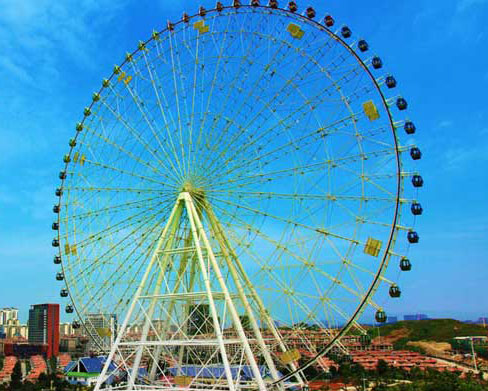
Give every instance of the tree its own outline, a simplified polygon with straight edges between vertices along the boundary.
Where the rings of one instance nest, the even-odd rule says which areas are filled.
[[[13,390],[17,390],[21,389],[22,385],[22,375],[21,364],[18,360],[13,369],[13,371],[11,376],[10,389]]]
[[[49,365],[50,373],[56,373],[57,365],[57,358],[54,356],[52,356],[49,360]]]
[[[389,367],[386,361],[379,359],[377,365],[377,371],[379,376],[383,376],[387,374],[389,370]]]
[[[239,319],[244,330],[250,330],[251,328],[251,323],[248,315],[241,315],[240,314]]]

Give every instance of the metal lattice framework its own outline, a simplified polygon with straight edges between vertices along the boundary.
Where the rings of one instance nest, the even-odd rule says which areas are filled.
[[[59,219],[52,227],[59,232],[52,244],[60,250],[54,261],[63,267],[57,278],[66,282],[61,296],[69,295],[77,314],[101,351],[110,352],[97,389],[108,383],[120,389],[235,389],[303,386],[307,380],[302,371],[331,349],[346,350],[340,339],[352,328],[363,331],[356,321],[365,309],[374,308],[378,323],[386,320],[384,311],[372,298],[381,283],[386,283],[391,297],[399,297],[400,289],[385,272],[390,259],[396,259],[404,271],[412,267],[403,254],[419,239],[409,224],[400,225],[401,212],[407,204],[415,215],[422,214],[420,203],[403,195],[403,179],[412,177],[415,188],[423,186],[420,175],[402,169],[401,156],[406,150],[415,161],[422,155],[415,145],[401,146],[401,127],[410,135],[416,130],[411,120],[393,120],[393,111],[406,109],[407,103],[402,97],[389,95],[397,80],[380,75],[382,63],[378,56],[369,56],[367,41],[349,42],[352,33],[346,26],[334,32],[330,15],[321,23],[314,20],[315,12],[310,8],[300,16],[291,1],[288,10],[278,8],[276,1],[262,7],[254,0],[251,5],[218,6],[169,25],[138,46],[101,86],[77,127],[56,194],[60,202],[53,208]],[[398,232],[403,233],[394,250]]]

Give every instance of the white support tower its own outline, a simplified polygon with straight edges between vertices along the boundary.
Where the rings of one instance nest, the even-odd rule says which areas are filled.
[[[132,390],[191,390],[210,389],[234,391],[244,389],[255,390],[282,389],[304,384],[303,376],[297,375],[285,383],[275,383],[283,376],[279,369],[296,370],[296,360],[285,344],[226,237],[225,232],[206,200],[204,192],[187,184],[179,195],[150,258],[149,262],[96,385],[95,390],[106,388]]]

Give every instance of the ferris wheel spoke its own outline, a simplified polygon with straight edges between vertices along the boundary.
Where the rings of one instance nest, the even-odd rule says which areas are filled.
[[[234,117],[237,119],[245,107],[246,102],[252,97],[253,92],[257,87],[264,77],[265,76],[270,64],[276,61],[278,62],[283,61],[286,55],[286,52],[284,53],[278,59],[278,54],[287,46],[284,42],[277,48],[268,64],[264,67],[265,71],[260,74],[256,79],[253,84],[249,89],[249,93],[243,98],[240,106],[235,109]],[[235,137],[226,144],[231,146],[235,140]],[[240,137],[243,133],[239,133],[236,137]],[[243,62],[245,59],[243,57]]]
[[[193,107],[190,108],[192,111],[188,111],[188,102],[186,90],[185,85],[185,81],[186,77],[184,76],[185,72],[182,66],[181,56],[177,56],[176,60],[178,65],[178,69],[180,77],[179,78],[182,93],[184,100],[184,105],[185,117],[187,124],[191,117],[193,117]],[[190,125],[187,130],[189,134],[189,138],[184,142],[183,141],[182,150],[186,146],[188,150],[186,154],[187,155],[186,168],[187,168],[186,173],[188,177],[190,170],[190,159],[192,140],[192,130]],[[181,49],[175,35],[175,45],[177,49],[177,53],[179,53]],[[188,48],[187,43],[185,38],[181,43],[181,44]],[[193,64],[197,65],[195,60],[193,60]],[[196,40],[198,46],[198,36]],[[194,55],[190,52],[192,57]],[[182,131],[183,134],[183,128]]]
[[[193,134],[195,118],[195,110],[197,91],[197,86],[198,62],[197,60],[199,56],[199,48],[200,40],[197,38],[195,46],[194,60],[193,73],[193,81],[191,105],[191,112],[189,118],[190,123],[188,129],[189,134],[188,141],[189,145],[188,146],[189,151],[188,156],[188,166],[194,166],[195,161],[191,161],[193,147]],[[193,52],[189,49],[189,50],[193,57]]]
[[[336,234],[328,230],[321,228],[315,228],[305,224],[285,218],[268,213],[257,209],[246,206],[242,204],[238,204],[227,200],[221,199],[213,198],[214,201],[228,205],[234,207],[238,209],[243,209],[250,212],[254,214],[273,219],[273,220],[281,222],[291,226],[300,227],[309,231],[325,235],[327,237],[332,237],[350,242],[354,244],[360,244],[357,240],[342,235]]]
[[[310,143],[314,141],[319,137],[321,138],[332,135],[341,128],[337,126],[347,126],[348,123],[354,121],[354,115],[348,115],[348,116],[335,121],[328,126],[315,129],[304,135],[290,141],[260,155],[260,159],[262,159],[264,164],[271,160],[264,160],[266,158],[270,156],[275,160],[289,153],[289,150],[300,144],[302,142],[307,141]],[[250,143],[246,143],[238,150],[233,153],[237,154],[241,154],[257,144],[264,136],[267,132],[275,131],[286,119],[291,118],[292,114],[263,132]],[[232,169],[225,173],[227,174],[231,173],[254,162],[254,159],[245,159],[241,162],[236,166],[230,168]],[[230,157],[222,164],[226,166],[230,163],[231,159]],[[282,152],[282,155],[274,155],[278,152]],[[300,111],[303,106],[293,114]],[[213,161],[212,163],[209,167],[213,166]],[[211,174],[215,174],[214,170]]]
[[[137,94],[136,90],[131,87],[127,83],[126,89],[131,96],[137,109],[138,109],[153,137],[156,140],[160,150],[161,150],[164,155],[166,161],[168,162],[169,166],[163,165],[162,168],[164,171],[168,171],[173,174],[172,180],[178,181],[176,174],[178,170],[173,163],[173,159],[178,165],[179,159],[177,154],[174,154],[172,159],[169,155],[160,139],[159,138],[157,130],[154,128],[155,124],[154,119],[149,119],[147,111],[142,107],[143,99]],[[162,164],[162,160],[158,160],[159,163]],[[135,68],[134,64],[131,65]],[[159,174],[159,170],[154,170],[157,171]]]
[[[155,196],[153,197],[147,198],[135,201],[131,201],[114,205],[108,206],[102,208],[96,209],[90,209],[89,211],[80,213],[74,213],[68,216],[69,219],[80,219],[92,216],[97,216],[104,212],[115,213],[126,208],[140,208],[145,205],[152,201],[159,201],[160,197]],[[66,224],[69,221],[65,218],[62,218],[59,220]]]
[[[143,160],[121,146],[117,144],[108,138],[97,132],[89,126],[84,127],[88,133],[89,132],[102,141],[106,144],[111,146],[138,163],[142,165],[147,168],[153,172],[156,172],[163,177],[169,180],[173,180],[163,172],[162,172],[156,167],[152,165],[148,162]],[[87,146],[88,148],[88,143]]]
[[[151,83],[159,110],[163,119],[164,124],[163,128],[167,129],[166,130],[166,135],[175,160],[179,168],[180,167],[179,158],[171,133],[169,124],[168,117],[172,117],[171,110],[165,108],[162,103],[160,95],[158,91],[158,85],[160,89],[165,101],[166,99],[162,88],[162,84],[156,71],[153,73],[149,64],[145,51],[143,51],[143,55],[145,63],[150,79],[150,83]],[[158,143],[162,143],[161,142],[158,137]],[[172,118],[170,122],[174,122]]]
[[[237,228],[242,227],[253,232],[261,238],[265,240],[275,247],[278,251],[279,250],[300,262],[301,267],[310,267],[310,262],[306,259],[299,256],[292,251],[288,249],[288,247],[281,243],[274,240],[270,237],[260,230],[258,230],[248,224],[244,221],[237,219],[235,219],[239,222],[239,226],[234,226]],[[336,283],[341,282],[337,278],[332,276],[326,272],[322,270],[317,270],[317,272],[331,281],[331,282]],[[357,293],[352,289],[341,283],[341,287],[347,290],[348,292],[357,296]],[[346,259],[340,255],[340,253],[337,253],[342,264]],[[274,269],[274,267],[270,267],[267,263],[266,268]],[[266,266],[261,265],[262,268]],[[281,267],[284,269],[283,264]]]
[[[140,266],[132,275],[130,282],[126,285],[126,289],[122,292],[121,297],[123,298],[125,297],[132,298],[132,294],[130,293],[134,291],[134,287],[138,282],[138,278],[141,274],[145,265],[145,262],[140,262]],[[149,257],[149,253],[150,249],[154,246],[154,243],[149,243],[145,250],[140,252],[139,256],[136,257],[133,265],[140,261],[144,256]],[[113,311],[117,312],[129,303],[123,303],[123,300],[119,300],[115,306]],[[146,236],[151,234],[157,230],[157,224],[149,232]],[[137,249],[134,249],[132,254],[135,254]]]
[[[352,267],[352,268],[356,269],[362,273],[368,274],[372,277],[376,277],[376,273],[361,266],[356,264],[357,263],[350,262],[349,264],[348,262],[348,267]],[[392,283],[394,282],[382,275],[380,275],[379,278],[382,281],[390,285],[394,284]]]
[[[82,235],[90,235],[84,239],[77,242],[76,245],[81,249],[86,246],[89,246],[114,234],[118,233],[127,229],[133,226],[137,226],[139,223],[147,221],[148,214],[154,212],[153,208],[145,208],[140,212],[125,218],[115,223],[113,223],[109,226],[100,231],[93,233],[90,231],[85,232],[80,228],[77,229],[77,234]]]
[[[303,175],[309,173],[313,173],[326,167],[330,166],[331,168],[335,168],[351,162],[369,159],[372,157],[378,157],[382,155],[390,155],[394,152],[390,149],[385,150],[370,152],[367,154],[356,154],[333,160],[326,160],[321,162],[299,166],[293,166],[288,168],[251,175],[241,176],[233,180],[230,180],[226,182],[218,182],[212,184],[215,186],[231,183],[237,183],[243,185],[247,185],[253,183],[272,180],[279,177],[279,175],[284,174],[290,175],[295,174]],[[249,179],[255,179],[255,181],[241,183],[241,181],[247,180]],[[224,172],[223,176],[228,172]]]
[[[390,202],[395,201],[395,198],[391,197],[364,196],[340,195],[328,193],[321,194],[301,193],[281,193],[257,191],[253,192],[252,191],[234,190],[220,190],[216,189],[208,192],[209,194],[216,193],[220,195],[227,194],[237,198],[246,197],[244,198],[273,199],[309,200],[321,200],[334,201],[338,200],[353,201],[367,201]],[[408,200],[404,200],[405,203],[410,201]]]
[[[344,122],[349,120],[354,121],[354,116],[348,116],[325,128],[323,127],[313,131],[310,133],[295,140],[292,140],[278,147],[259,156],[260,160],[263,158],[263,165],[269,164],[271,162],[289,154],[289,150],[286,148],[292,149],[292,147],[296,147],[297,143],[310,138],[317,137],[317,133],[321,137],[325,137],[333,134],[339,130],[334,126],[338,124],[343,124]],[[256,159],[243,160],[245,161],[243,163],[231,168],[232,169],[224,173],[225,175],[233,173],[236,170],[243,167],[249,167]],[[273,160],[264,160],[268,156],[272,156]],[[277,152],[282,152],[282,155],[273,155]],[[334,132],[327,130],[334,127]],[[363,156],[362,152],[360,155],[355,157]]]
[[[93,267],[97,267],[101,264],[105,264],[109,262],[112,256],[117,256],[117,252],[121,253],[129,248],[129,247],[134,246],[134,252],[140,245],[134,245],[137,241],[130,241],[131,238],[134,238],[133,234],[141,230],[150,223],[155,220],[159,216],[153,215],[141,222],[131,231],[124,237],[117,242],[110,245],[106,251],[101,254],[97,255],[95,259],[92,263],[87,265],[85,270],[89,270]],[[152,232],[152,228],[148,228],[147,227],[146,231],[142,231],[139,237],[136,237],[137,240],[145,239],[145,236]],[[91,253],[85,253],[86,256],[91,256]],[[154,228],[155,230],[158,226],[157,223]],[[106,255],[108,257],[106,261],[105,259]]]
[[[122,264],[109,275],[106,277],[106,281],[112,280],[112,285],[116,285],[124,276],[132,272],[132,267],[139,263],[139,266],[133,274],[132,281],[135,281],[142,271],[145,263],[140,261],[143,258],[149,256],[148,251],[155,243],[150,243],[146,246],[145,251],[137,251],[137,248],[132,249],[129,255],[139,253],[132,263],[128,265],[124,268]],[[84,305],[87,307],[103,296],[102,293],[107,292],[111,287],[107,284],[103,284],[99,289],[92,293],[92,299]],[[126,296],[126,293],[136,290],[135,289],[134,285],[128,284],[127,288],[119,301],[126,297],[130,297],[130,295]],[[89,266],[93,268],[102,264],[99,258]],[[153,232],[159,227],[155,224],[153,227],[145,232],[147,235]],[[84,292],[80,292],[83,294],[89,294],[91,289],[88,289]],[[124,250],[130,245],[127,245],[120,250]],[[77,277],[75,274],[73,280],[76,281]],[[83,274],[85,271],[81,271]]]
[[[276,274],[270,272],[266,265],[263,264],[259,258],[259,257],[252,253],[249,248],[243,247],[243,251],[247,253],[254,261],[256,264],[260,265],[264,272],[268,277],[270,282],[276,283],[281,290],[278,290],[278,292],[283,293],[286,298],[286,302],[293,302],[293,304],[302,310],[307,317],[315,320],[320,321],[316,316],[304,302],[298,298],[297,292],[292,290],[287,282],[280,280]],[[347,315],[336,306],[329,302],[327,303],[346,319],[349,319]],[[229,236],[235,240],[237,240],[231,232]],[[310,297],[307,295],[302,293],[302,297]],[[267,288],[261,288],[265,290],[269,288],[269,283]],[[338,285],[344,288],[342,284]],[[353,289],[352,292],[356,293]]]
[[[226,41],[227,35],[224,35],[224,39],[221,39],[221,43],[219,49],[218,48],[219,53],[217,59],[217,61],[210,86],[210,91],[209,91],[204,111],[203,112],[203,116],[196,141],[197,149],[201,142],[206,120],[210,107],[214,90],[216,83],[217,77],[219,76],[220,66],[222,59],[223,55],[223,51]],[[230,24],[232,19],[229,17],[227,28],[228,28]],[[202,97],[203,100],[203,94]]]
[[[121,174],[137,178],[146,181],[169,187],[176,189],[176,185],[171,185],[167,183],[162,182],[146,176],[135,174],[137,173],[129,171],[110,165],[106,164],[102,162],[93,161],[89,159],[85,159],[85,164],[92,165],[100,169],[101,170],[106,169],[114,171]]]
[[[160,167],[166,167],[164,163],[156,156],[152,149],[147,142],[129,123],[121,114],[117,112],[118,111],[108,104],[105,98],[101,98],[100,101],[108,110],[112,114],[116,120],[120,122],[130,134],[134,136],[134,137],[144,149],[150,155],[162,166]],[[111,86],[109,87],[115,94],[115,92]]]
[[[168,194],[168,190],[152,188],[140,188],[118,187],[112,187],[80,186],[73,186],[69,185],[63,188],[68,191],[80,191],[81,193],[85,192],[89,193],[94,192],[101,192],[132,193],[142,194],[146,193],[156,193],[160,195]]]
[[[339,168],[355,176],[349,181],[336,190],[338,193],[345,192],[349,188],[353,186],[358,180],[371,185],[382,193],[389,195],[391,198],[396,200],[396,196],[390,190],[386,189],[375,181],[371,180],[371,177],[366,175],[362,173],[358,173],[343,166],[340,166]]]
[[[77,272],[74,267],[69,270],[73,273],[73,276],[75,281],[79,278],[83,278],[84,273],[89,273],[93,271],[98,270],[103,266],[111,265],[113,257],[117,254],[110,255],[110,253],[116,250],[125,251],[131,247],[133,243],[126,242],[124,245],[120,246],[125,240],[123,240],[118,243],[112,246],[112,248],[104,253],[98,256],[98,255],[85,252],[85,260],[89,260],[93,258],[94,260],[90,263],[82,268],[80,267]],[[152,232],[152,229],[148,229],[141,235],[141,239]],[[134,246],[130,254],[131,254],[138,250],[138,246]],[[144,226],[144,224],[140,224],[139,228]],[[121,269],[120,266],[114,273]],[[156,229],[155,227],[152,228]]]
[[[176,69],[174,55],[173,43],[172,32],[168,30],[168,39],[170,51],[171,66],[172,72],[173,86],[174,90],[176,107],[177,115],[177,125],[179,136],[179,140],[181,156],[182,172],[183,176],[187,174],[187,169],[185,166],[185,151],[183,141],[183,132],[181,120],[180,103],[180,99],[178,86],[176,74]]]
[[[228,102],[232,96],[232,92],[234,92],[236,83],[239,80],[241,85],[247,81],[250,74],[250,72],[244,72],[244,66],[247,62],[250,55],[255,48],[253,44],[254,40],[250,38],[246,52],[242,56],[238,57],[240,59],[237,71],[235,71],[231,81],[227,83],[227,93],[222,102]],[[222,140],[225,140],[227,132],[232,122],[229,122],[225,128],[220,131],[220,135],[214,144],[220,145]],[[257,27],[261,26],[264,22],[265,18],[261,17]],[[215,126],[210,127],[210,135],[216,131]],[[225,73],[227,73],[224,67],[222,70]],[[240,108],[236,111],[240,112]],[[212,33],[212,38],[214,36]],[[244,74],[244,77],[241,76]]]
[[[292,126],[284,126],[285,120],[292,118],[298,114],[296,113],[302,113],[304,109],[309,107],[309,100],[304,99],[304,103],[296,109],[292,111],[285,118],[281,119],[277,118],[276,125],[270,127],[259,133],[257,137],[253,137],[251,142],[243,144],[237,151],[232,151],[236,155],[240,155],[246,152],[250,148],[256,145],[259,141],[264,140],[269,135],[276,131],[278,127],[284,127],[288,129]],[[258,118],[262,118],[265,110],[274,111],[270,106],[270,102],[273,101],[276,96],[283,92],[284,88],[290,87],[286,83],[285,86],[274,95],[267,103],[263,101],[263,108],[258,113],[253,113],[254,115],[246,125],[240,127],[241,131],[237,133],[227,145],[230,146],[240,138],[248,129],[252,129],[254,123]],[[223,157],[227,151],[225,148],[213,161],[210,165],[211,168],[218,157]],[[258,93],[254,99],[258,102],[262,101]],[[224,163],[225,166],[231,159],[231,158],[228,158]],[[252,105],[249,105],[250,109],[252,110]],[[310,134],[314,136],[314,133]],[[303,140],[303,137],[299,138]],[[294,141],[290,142],[294,144]]]

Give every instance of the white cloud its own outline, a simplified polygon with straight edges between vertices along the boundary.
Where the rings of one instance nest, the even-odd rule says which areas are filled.
[[[478,165],[480,162],[484,162],[488,161],[488,143],[482,143],[477,145],[469,146],[454,147],[447,150],[444,156],[445,157],[446,165],[447,169],[459,169],[463,168],[467,164],[474,164]]]
[[[10,75],[16,77],[21,81],[29,84],[33,84],[33,80],[30,74],[21,66],[13,62],[11,58],[3,56],[5,57],[0,57],[0,68],[4,68]]]
[[[474,6],[484,5],[488,4],[488,0],[462,0],[458,2],[457,9],[458,12],[463,12],[470,8]]]
[[[443,128],[451,127],[453,124],[453,122],[449,120],[445,120],[441,121],[438,125],[438,128],[442,129]]]
[[[64,60],[68,59],[73,63],[88,69],[96,67],[92,60],[97,51],[97,43],[104,38],[96,35],[97,26],[112,18],[123,5],[123,1],[114,2],[107,0],[56,1],[40,0],[2,0],[0,16],[0,43],[2,50],[0,57],[0,71],[5,72],[7,76],[41,89],[46,88],[57,78],[60,73],[57,69],[61,66],[66,66]]]

